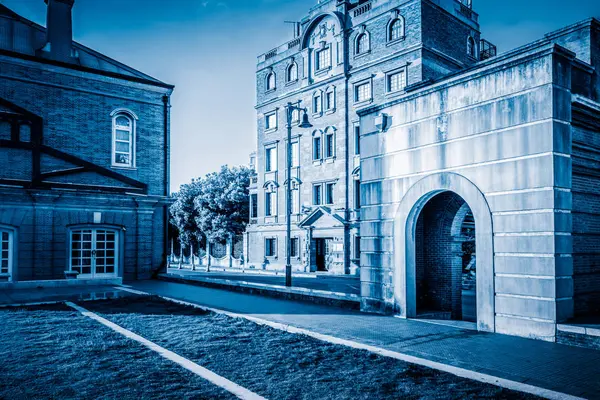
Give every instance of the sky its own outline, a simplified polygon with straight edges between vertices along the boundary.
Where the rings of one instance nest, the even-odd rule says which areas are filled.
[[[172,99],[171,130],[171,190],[176,191],[181,184],[219,169],[222,164],[234,165],[248,164],[250,152],[256,149],[255,78],[257,56],[292,39],[292,28],[283,21],[300,20],[317,0],[75,0],[73,15],[75,40],[106,55],[176,87]],[[473,0],[473,8],[480,16],[482,36],[498,46],[500,53],[543,37],[545,33],[592,16],[600,18],[600,0]],[[5,5],[26,18],[45,26],[46,5],[43,0],[0,0]]]

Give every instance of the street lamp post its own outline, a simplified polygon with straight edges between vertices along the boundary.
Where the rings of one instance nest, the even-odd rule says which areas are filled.
[[[286,167],[286,179],[287,183],[286,188],[286,258],[285,283],[286,287],[292,287],[292,281],[291,248],[292,243],[291,232],[291,226],[292,204],[291,198],[292,193],[291,182],[292,154],[292,145],[291,141],[292,135],[292,115],[293,111],[303,112],[303,116],[302,121],[299,125],[300,128],[311,128],[312,126],[309,121],[306,108],[301,108],[290,103],[288,103],[286,107],[287,124]]]

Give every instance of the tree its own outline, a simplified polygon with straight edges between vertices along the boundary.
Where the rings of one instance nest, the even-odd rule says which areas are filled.
[[[208,174],[201,182],[201,190],[194,200],[197,227],[204,233],[210,242],[224,242],[232,235],[237,235],[244,232],[249,219],[249,191],[250,179],[254,172],[246,167],[229,167],[224,165],[220,172]]]
[[[179,192],[174,194],[175,202],[170,206],[171,222],[177,229],[179,233],[180,243],[187,246],[193,243],[195,238],[199,243],[202,237],[202,234],[196,223],[196,219],[198,215],[194,205],[195,199],[202,194],[202,179],[197,179],[188,184],[181,185]]]

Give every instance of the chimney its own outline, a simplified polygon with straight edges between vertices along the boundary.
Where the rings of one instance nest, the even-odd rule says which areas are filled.
[[[72,9],[75,0],[44,0],[47,5],[47,25],[46,29],[47,33],[46,39],[46,43],[42,51],[43,56],[56,61],[69,62],[74,62],[72,19]]]

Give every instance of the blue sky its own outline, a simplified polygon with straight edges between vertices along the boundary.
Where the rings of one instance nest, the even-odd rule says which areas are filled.
[[[74,36],[77,41],[157,78],[177,86],[172,101],[172,190],[193,178],[217,170],[223,164],[247,164],[249,153],[256,147],[255,82],[256,56],[291,39],[292,29],[282,21],[300,19],[317,0],[76,0],[74,10]],[[483,37],[498,45],[501,52],[540,38],[547,32],[592,16],[600,17],[600,0],[473,0],[475,10],[479,13]],[[43,0],[0,0],[5,5],[27,18],[45,26],[45,5]]]

